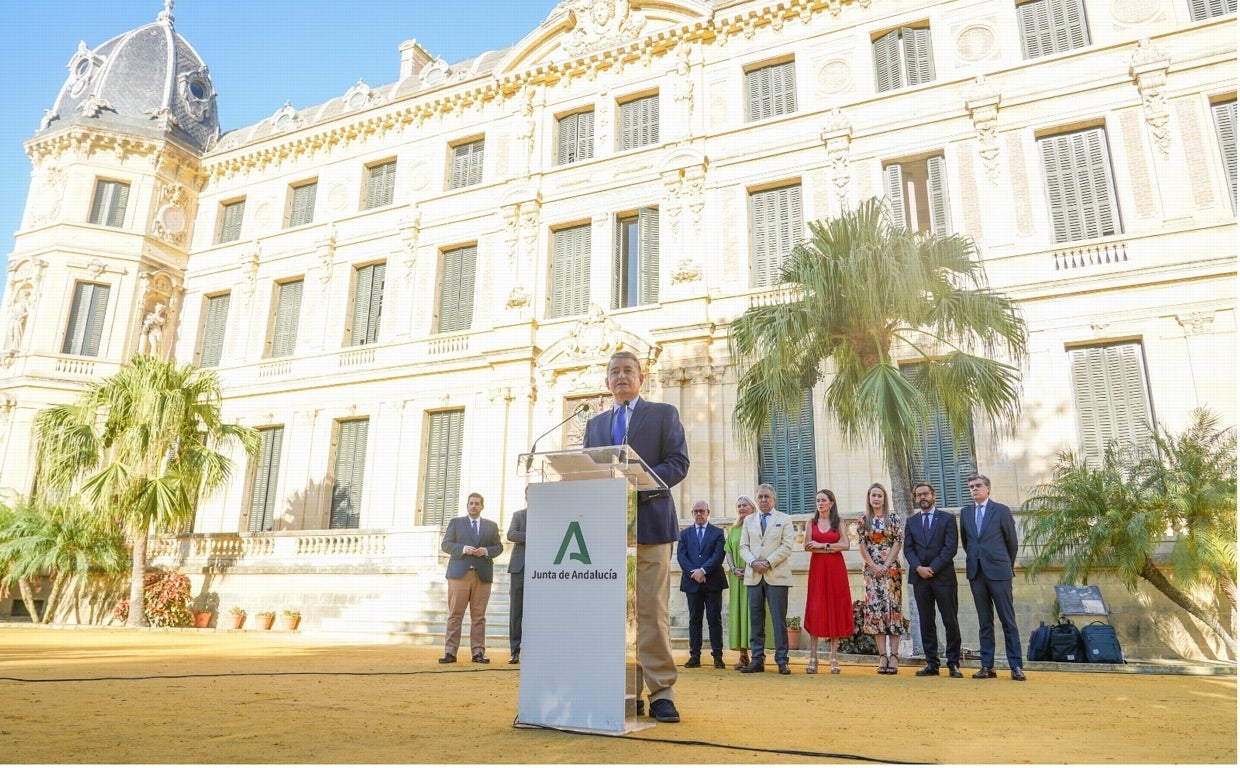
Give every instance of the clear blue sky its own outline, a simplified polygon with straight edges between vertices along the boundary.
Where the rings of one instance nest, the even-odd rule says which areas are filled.
[[[556,6],[556,0],[467,0],[463,3],[428,0],[375,0],[349,3],[324,0],[178,0],[173,10],[175,28],[197,51],[208,66],[215,86],[221,127],[225,131],[266,119],[287,101],[300,109],[341,96],[361,77],[371,87],[393,82],[399,77],[399,43],[414,38],[431,54],[454,64],[488,51],[511,47],[540,25]],[[164,0],[3,0],[3,20],[0,36],[0,270],[6,269],[28,193],[31,167],[22,145],[38,129],[44,110],[51,107],[67,75],[66,65],[83,40],[91,50],[113,37],[156,19]]]

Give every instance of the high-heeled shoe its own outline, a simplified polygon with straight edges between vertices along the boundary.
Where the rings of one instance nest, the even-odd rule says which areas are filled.
[[[878,654],[879,660],[879,665],[876,670],[877,673],[883,675],[888,674],[888,669],[887,654],[880,653]]]
[[[817,674],[818,668],[818,658],[814,658],[809,661],[806,670],[806,674]]]
[[[830,673],[833,674],[840,674],[840,669],[838,664],[838,660],[834,657],[829,659],[831,668]]]
[[[899,670],[898,661],[898,656],[895,654],[888,654],[888,656],[891,661],[889,662],[887,674],[892,675],[897,675]]]
[[[750,661],[749,656],[747,651],[742,651],[740,655],[738,663],[732,666],[736,670],[740,670],[748,666]]]

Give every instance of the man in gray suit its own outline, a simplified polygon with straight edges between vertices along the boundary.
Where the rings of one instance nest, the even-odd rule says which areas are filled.
[[[446,623],[445,652],[439,663],[454,663],[460,643],[463,618],[467,606],[471,616],[470,642],[473,663],[488,664],[489,660],[485,655],[486,612],[493,578],[493,560],[504,550],[496,522],[480,517],[485,502],[479,493],[471,493],[467,500],[467,515],[449,521],[440,549],[450,555],[447,570],[449,618]]]
[[[509,664],[519,664],[521,646],[523,611],[523,581],[525,561],[526,524],[527,508],[514,511],[506,536],[513,545],[507,571],[510,576],[510,601],[509,626],[510,654]]]
[[[1014,564],[1018,549],[1018,540],[1013,516],[1009,507],[989,499],[990,479],[980,474],[969,477],[967,481],[974,504],[962,507],[960,515],[960,540],[966,551],[966,570],[977,611],[982,668],[972,676],[977,680],[997,677],[993,668],[995,652],[994,616],[997,611],[1003,629],[1006,653],[1013,680],[1024,681],[1026,677],[1022,668],[1021,641],[1015,617],[1012,583],[1014,576]]]

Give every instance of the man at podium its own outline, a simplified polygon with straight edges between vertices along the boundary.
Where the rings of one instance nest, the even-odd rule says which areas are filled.
[[[637,495],[636,597],[638,690],[634,692],[640,700],[642,686],[649,690],[650,714],[658,722],[679,722],[679,714],[674,704],[673,687],[677,678],[677,669],[672,656],[668,605],[672,543],[678,539],[679,527],[674,501],[669,491],[661,490],[639,491]],[[587,425],[584,443],[585,448],[630,445],[670,490],[685,478],[689,465],[685,435],[677,409],[669,404],[650,402],[639,397],[643,377],[640,361],[634,353],[624,350],[612,355],[608,363],[606,384],[615,401],[611,409],[592,418]]]

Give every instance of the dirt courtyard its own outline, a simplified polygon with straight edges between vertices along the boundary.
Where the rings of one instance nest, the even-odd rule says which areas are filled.
[[[1236,677],[1032,672],[1023,685],[1002,677],[989,681],[916,678],[908,665],[896,676],[877,676],[870,665],[847,664],[841,675],[805,675],[805,658],[793,656],[793,676],[745,675],[706,668],[681,671],[676,697],[683,719],[619,738],[512,728],[517,705],[519,668],[507,665],[504,649],[491,650],[492,665],[438,665],[439,647],[332,646],[285,633],[0,627],[0,755],[5,763],[325,763],[712,764],[896,762],[937,763],[1237,763],[1237,698]]]

